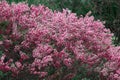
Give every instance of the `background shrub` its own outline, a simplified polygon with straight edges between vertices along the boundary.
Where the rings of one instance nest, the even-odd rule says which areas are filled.
[[[62,11],[63,7],[65,9],[67,8],[71,10],[72,12],[77,13],[78,17],[80,15],[84,15],[90,11],[92,11],[92,16],[93,14],[95,18],[98,19],[99,19],[106,22],[105,26],[111,30],[111,32],[113,32],[115,37],[113,39],[114,42],[112,42],[116,45],[119,45],[120,39],[120,28],[119,30],[120,26],[119,28],[120,24],[120,18],[119,20],[120,14],[119,15],[120,11],[120,1],[118,0],[96,0],[98,1],[94,0],[63,0],[65,1],[57,0],[8,0],[6,1],[13,2],[18,2],[25,1],[29,3],[27,4],[34,4],[38,5],[39,3],[49,7],[50,9]]]

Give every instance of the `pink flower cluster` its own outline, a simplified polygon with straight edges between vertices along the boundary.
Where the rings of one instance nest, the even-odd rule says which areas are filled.
[[[108,29],[106,29],[102,21],[96,21],[92,15],[91,17],[89,12],[85,17],[81,16],[80,18],[77,17],[75,13],[72,13],[68,10],[64,10],[61,12],[57,11],[53,11],[48,8],[41,5],[37,6],[32,5],[29,7],[26,3],[22,3],[14,4],[16,3],[9,4],[5,1],[1,1],[3,2],[0,2],[0,24],[8,24],[4,26],[0,26],[0,33],[3,37],[3,39],[0,43],[0,49],[3,53],[0,60],[0,70],[5,72],[10,71],[11,71],[13,76],[19,76],[21,73],[21,71],[28,71],[29,74],[38,75],[39,78],[48,78],[52,80],[53,80],[53,76],[61,76],[62,74],[62,79],[66,78],[67,75],[72,74],[76,74],[78,70],[79,69],[75,66],[81,67],[81,65],[87,64],[88,66],[84,68],[88,69],[88,68],[95,71],[93,72],[97,72],[99,73],[101,77],[103,77],[107,80],[120,80],[120,61],[120,47],[116,47],[112,44],[112,40],[111,42],[112,35]],[[52,67],[56,70],[53,74],[49,75],[47,74]],[[61,72],[62,67],[67,67],[66,72]],[[71,73],[67,73],[68,70]],[[76,62],[78,62],[77,66]],[[71,78],[74,77],[73,75]],[[102,64],[102,66],[99,65]]]

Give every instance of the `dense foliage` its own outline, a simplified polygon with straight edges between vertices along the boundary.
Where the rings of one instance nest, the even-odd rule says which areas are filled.
[[[2,73],[5,73],[10,74],[6,77],[3,77],[4,80],[7,78],[14,80],[27,80],[39,79],[52,80],[72,80],[70,79],[77,80],[84,80],[88,79],[93,80],[120,80],[120,62],[119,64],[120,58],[120,47],[115,47],[112,43],[112,35],[109,29],[106,29],[103,22],[99,20],[94,20],[94,16],[90,16],[91,12],[87,13],[85,16],[81,16],[78,18],[75,13],[71,13],[71,11],[69,10],[64,10],[61,12],[57,11],[53,11],[46,7],[41,5],[36,6],[34,5],[29,6],[25,3],[19,3],[17,4],[13,3],[9,4],[5,1],[1,1],[3,2],[0,2],[0,38],[0,52],[1,56],[0,63],[0,69]]]
[[[92,11],[92,16],[93,14],[95,18],[98,19],[102,20],[103,22],[103,19],[106,23],[105,25],[107,29],[108,28],[114,33],[114,37],[113,40],[115,45],[119,45],[120,41],[120,16],[119,12],[120,14],[120,0],[6,0],[10,2],[16,1],[14,2],[17,2],[26,1],[29,5],[32,4],[38,5],[39,3],[42,4],[43,4],[49,7],[50,9],[62,11],[63,8],[67,8],[71,10],[72,12],[77,13],[78,16],[82,14],[82,15],[86,15],[85,14],[89,12],[87,11]]]

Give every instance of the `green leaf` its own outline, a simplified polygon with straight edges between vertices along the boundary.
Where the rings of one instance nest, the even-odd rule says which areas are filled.
[[[3,52],[1,50],[0,53],[0,58],[2,56]]]

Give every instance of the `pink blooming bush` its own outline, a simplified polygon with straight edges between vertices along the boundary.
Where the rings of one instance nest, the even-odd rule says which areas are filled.
[[[111,38],[112,40],[112,35],[108,29],[106,29],[103,22],[98,20],[98,21],[94,20],[94,17],[89,15],[91,14],[89,12],[85,17],[81,16],[80,18],[78,18],[75,13],[72,13],[68,10],[64,10],[61,12],[57,11],[53,11],[46,7],[41,5],[38,6],[32,5],[29,7],[26,3],[22,3],[14,4],[16,3],[9,4],[5,1],[1,1],[3,2],[0,2],[0,34],[2,38],[0,42],[0,49],[2,53],[0,61],[0,70],[3,72],[11,72],[11,77],[18,80],[19,80],[22,76],[23,80],[38,79],[43,80],[41,79],[52,80],[70,80],[75,77],[78,73],[82,75],[80,67],[81,68],[83,67],[86,71],[86,76],[81,77],[80,79],[87,77],[89,78],[93,73],[97,73],[100,75],[98,75],[100,80],[120,80],[120,47],[115,47],[112,43]]]

